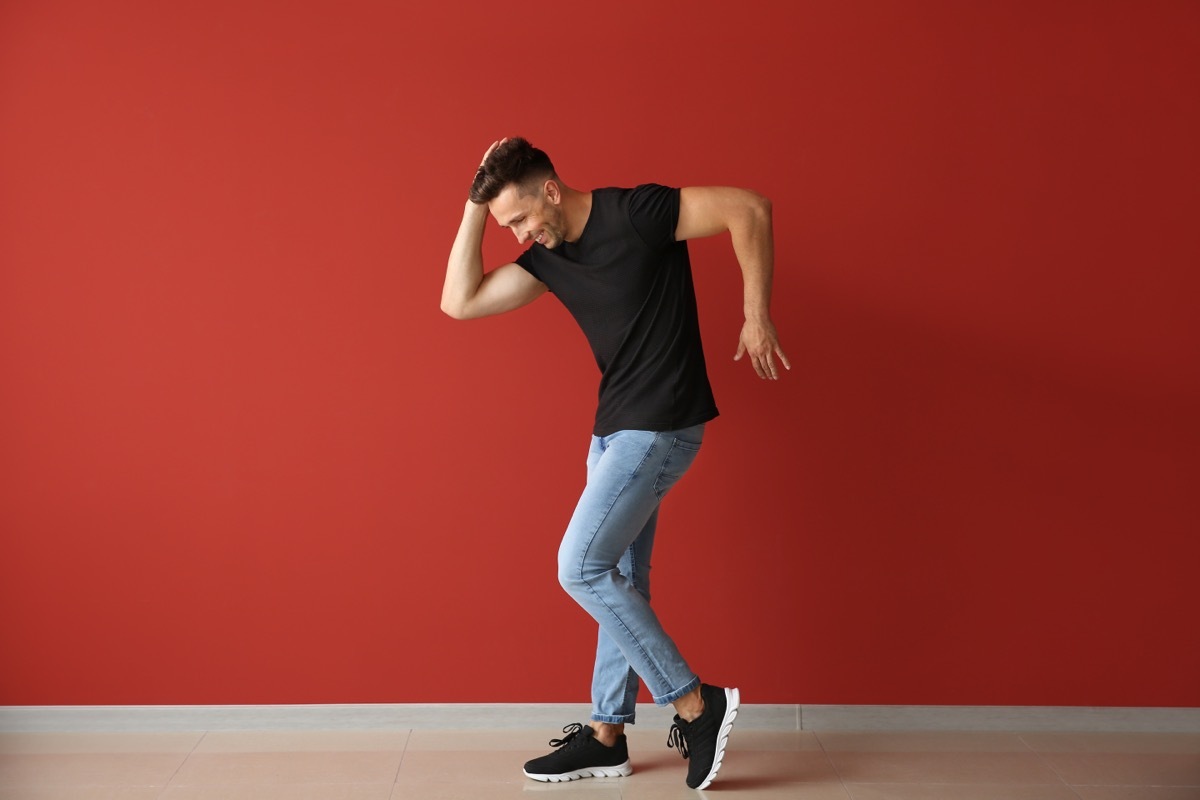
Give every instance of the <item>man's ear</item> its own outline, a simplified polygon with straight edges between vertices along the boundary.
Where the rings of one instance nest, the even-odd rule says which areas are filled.
[[[551,179],[547,179],[543,188],[545,195],[550,203],[557,205],[561,202],[561,189],[555,180]]]

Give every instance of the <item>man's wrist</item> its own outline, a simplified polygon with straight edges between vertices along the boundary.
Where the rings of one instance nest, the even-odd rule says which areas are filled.
[[[744,317],[746,322],[758,324],[770,324],[770,316],[769,311],[757,307],[755,308],[744,308]]]

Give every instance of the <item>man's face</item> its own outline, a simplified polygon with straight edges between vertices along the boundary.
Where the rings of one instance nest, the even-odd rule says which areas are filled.
[[[557,201],[560,196],[554,181],[548,181],[531,194],[522,196],[516,184],[509,184],[488,204],[490,212],[500,225],[511,230],[522,245],[530,241],[535,241],[550,249],[557,246],[564,240],[564,223],[561,205]]]

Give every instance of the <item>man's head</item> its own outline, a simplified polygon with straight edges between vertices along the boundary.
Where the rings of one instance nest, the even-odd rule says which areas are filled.
[[[545,152],[532,146],[525,138],[516,137],[506,139],[493,150],[478,170],[474,179],[469,196],[472,201],[479,204],[489,203],[497,197],[505,187],[511,184],[516,186],[522,196],[534,194],[547,179],[557,179],[553,165]]]
[[[546,153],[534,147],[524,138],[509,138],[497,146],[478,169],[469,194],[471,202],[488,205],[489,210],[501,226],[510,228],[522,244],[532,240],[549,247],[555,247],[565,239],[566,222],[562,207],[562,187],[552,163]]]

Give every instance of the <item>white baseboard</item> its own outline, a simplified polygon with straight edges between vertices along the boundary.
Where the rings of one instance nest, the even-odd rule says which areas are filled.
[[[115,706],[0,706],[0,732],[160,732],[213,730],[398,729],[521,728],[561,726],[567,722],[586,719],[591,709],[588,704],[364,704],[352,705]],[[1046,707],[983,706],[780,705],[744,704],[738,722],[741,729],[789,730],[1038,731],[1096,731],[1200,733],[1200,708]],[[638,721],[648,727],[669,727],[671,712],[648,704],[638,706]]]

